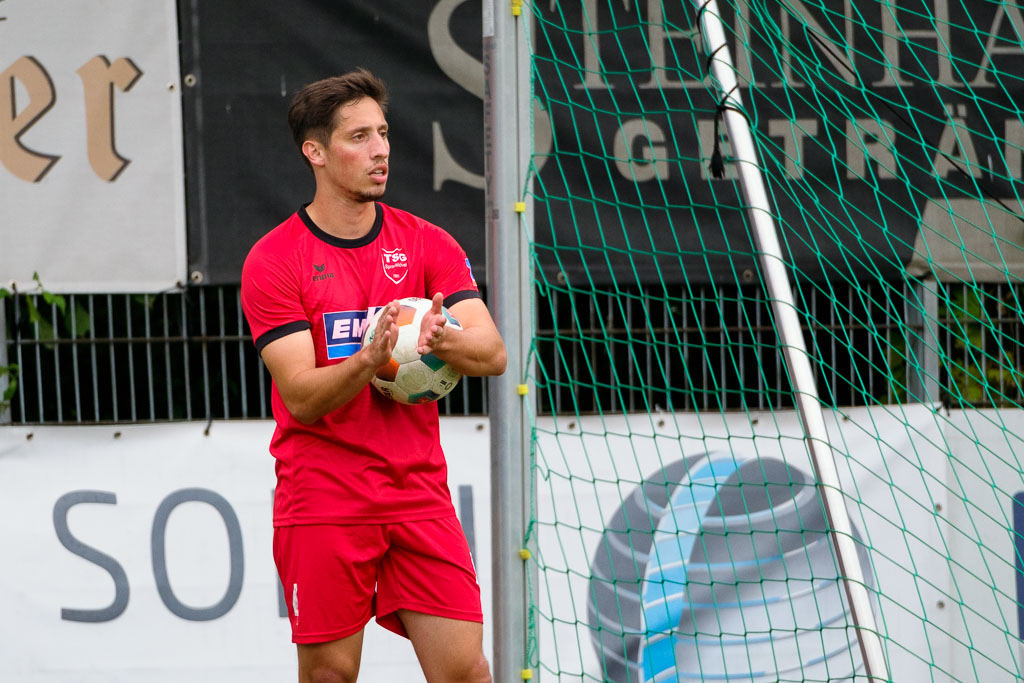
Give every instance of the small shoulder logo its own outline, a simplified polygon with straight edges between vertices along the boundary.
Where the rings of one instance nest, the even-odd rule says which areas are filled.
[[[327,279],[334,278],[334,273],[325,273],[326,263],[322,264],[313,264],[313,267],[317,274],[313,275],[312,278],[313,281],[321,281]]]
[[[408,258],[403,252],[401,247],[390,250],[382,248],[382,266],[385,276],[395,284],[401,283],[407,275],[409,267]]]

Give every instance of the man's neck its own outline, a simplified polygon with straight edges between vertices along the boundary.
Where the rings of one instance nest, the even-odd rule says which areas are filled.
[[[357,202],[345,199],[329,198],[318,192],[311,203],[307,207],[307,213],[316,225],[325,232],[333,236],[344,239],[357,239],[369,233],[372,228],[376,216],[375,201]]]

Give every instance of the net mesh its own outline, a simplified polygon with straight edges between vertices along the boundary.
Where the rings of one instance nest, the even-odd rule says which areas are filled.
[[[532,435],[533,514],[528,530],[531,601],[528,662],[541,679],[619,681],[743,680],[822,681],[865,679],[864,663],[807,448],[738,173],[700,30],[707,6],[630,0],[524,3],[532,60],[534,155],[525,197],[534,207],[535,322],[533,375],[540,407]],[[891,680],[1012,680],[1021,676],[1024,576],[1024,420],[1022,387],[1024,224],[1021,189],[1024,16],[1016,3],[975,0],[718,0],[721,16],[775,222],[853,532],[863,575]]]

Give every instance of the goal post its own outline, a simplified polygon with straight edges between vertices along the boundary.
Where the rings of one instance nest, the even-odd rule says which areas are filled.
[[[530,667],[527,656],[529,585],[526,534],[531,512],[530,426],[532,418],[527,368],[530,357],[532,279],[529,256],[530,228],[525,181],[531,147],[529,139],[529,56],[524,29],[505,1],[484,0],[482,30],[483,39],[485,148],[485,212],[489,305],[499,330],[503,332],[508,360],[505,374],[489,379],[488,402],[491,443],[492,595],[493,669],[495,680],[519,680]]]
[[[889,680],[888,668],[872,610],[870,597],[860,564],[853,531],[824,420],[815,380],[776,230],[774,211],[767,194],[739,87],[716,0],[693,0],[717,95],[720,99],[718,115],[724,118],[734,154],[734,159],[747,208],[766,288],[771,301],[776,325],[805,435],[813,471],[816,476],[840,571],[840,578],[848,601],[850,616],[863,659],[865,673],[869,679]]]

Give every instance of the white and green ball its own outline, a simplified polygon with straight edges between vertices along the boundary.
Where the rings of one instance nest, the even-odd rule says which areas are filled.
[[[398,335],[389,363],[381,367],[371,380],[371,384],[386,397],[404,404],[420,404],[436,401],[451,392],[460,380],[462,374],[433,354],[420,355],[416,350],[423,317],[431,310],[432,303],[429,299],[417,297],[407,297],[399,300],[401,307],[397,317]],[[362,347],[368,345],[373,339],[382,308],[370,318],[362,339]],[[461,329],[459,322],[442,306],[442,312],[447,319],[447,326]]]

